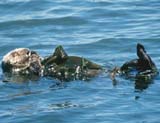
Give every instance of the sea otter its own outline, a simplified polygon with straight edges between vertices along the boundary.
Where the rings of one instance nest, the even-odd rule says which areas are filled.
[[[57,46],[53,54],[50,56],[46,58],[42,58],[34,51],[30,50],[26,48],[19,48],[12,51],[7,54],[3,57],[2,64],[2,69],[4,74],[7,79],[15,81],[21,81],[27,79],[34,78],[34,79],[40,77],[44,76],[47,77],[51,77],[64,81],[69,81],[77,79],[86,80],[89,78],[93,77],[100,73],[101,69],[102,69],[101,66],[86,59],[86,58],[75,56],[68,56],[66,52],[64,50],[62,46]],[[10,79],[10,78],[14,78],[15,79]]]

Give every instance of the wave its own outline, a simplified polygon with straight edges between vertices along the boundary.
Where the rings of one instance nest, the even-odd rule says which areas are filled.
[[[0,28],[4,27],[13,26],[17,27],[18,26],[29,27],[36,26],[51,25],[59,25],[70,26],[74,26],[83,25],[87,23],[88,21],[79,17],[68,16],[68,17],[55,18],[51,18],[35,19],[30,19],[22,20],[18,19],[20,20],[16,20],[8,21],[0,22]]]

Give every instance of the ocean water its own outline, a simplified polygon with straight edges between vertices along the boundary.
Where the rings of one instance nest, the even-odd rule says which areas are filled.
[[[36,51],[43,56],[51,55],[57,45],[63,45],[64,48],[69,55],[76,55],[85,57],[104,66],[105,69],[116,66],[121,66],[123,63],[136,57],[136,45],[138,42],[143,44],[155,63],[159,70],[160,66],[160,1],[158,0],[100,0],[0,0],[0,62],[5,54],[11,50],[21,47],[26,47]],[[113,83],[106,73],[103,73],[94,78],[89,81],[74,81],[63,83],[59,85],[56,84],[58,80],[51,78],[42,78],[37,81],[22,83],[2,82],[2,71],[0,68],[0,123],[71,123],[129,123],[160,123],[160,79],[159,75],[152,81],[139,87],[135,81],[119,77],[117,77],[117,83]]]

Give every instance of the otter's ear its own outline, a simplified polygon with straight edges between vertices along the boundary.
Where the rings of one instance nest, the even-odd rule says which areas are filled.
[[[137,46],[137,56],[141,59],[145,59],[147,55],[144,47],[142,44],[138,43]]]

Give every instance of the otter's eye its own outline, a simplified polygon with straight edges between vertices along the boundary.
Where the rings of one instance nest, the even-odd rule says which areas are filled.
[[[31,54],[38,54],[34,51],[31,51]]]
[[[26,57],[30,56],[30,52],[28,51],[27,50]]]
[[[28,57],[30,55],[30,51],[27,51],[26,55],[27,54]]]

